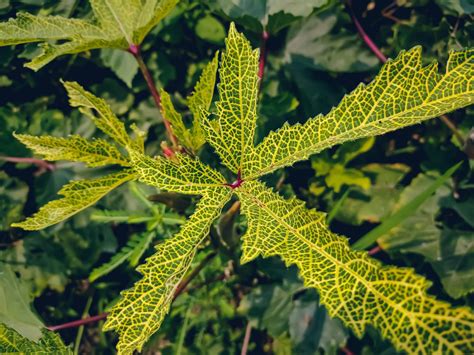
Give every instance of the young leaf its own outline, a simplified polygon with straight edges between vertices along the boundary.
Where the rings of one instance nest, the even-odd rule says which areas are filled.
[[[136,266],[140,258],[148,247],[155,235],[155,232],[148,232],[146,233],[133,235],[124,247],[113,256],[110,260],[99,267],[95,268],[91,273],[89,277],[89,281],[92,282],[103,276],[108,274],[127,260],[129,260],[132,266]]]
[[[204,118],[204,113],[209,110],[213,97],[216,78],[216,74],[218,63],[218,51],[211,62],[204,69],[198,82],[195,87],[193,94],[188,97],[188,104],[190,109],[193,114],[193,121],[191,129],[187,129],[184,124],[182,116],[175,109],[168,93],[162,89],[161,94],[161,107],[162,113],[172,125],[173,132],[182,144],[194,152],[198,151],[201,146],[205,143],[204,133],[202,127],[202,122]]]
[[[332,317],[337,316],[360,338],[368,325],[375,327],[399,349],[411,353],[471,353],[473,349],[472,336],[474,329],[474,316],[468,308],[451,308],[447,303],[436,300],[425,293],[430,284],[427,280],[407,268],[383,267],[379,261],[369,258],[365,252],[351,251],[347,239],[330,232],[324,222],[325,215],[305,208],[303,202],[295,199],[285,200],[258,181],[246,182],[236,191],[242,203],[242,210],[248,221],[248,232],[243,238],[243,250],[242,261],[247,262],[260,255],[267,257],[279,254],[287,264],[296,264],[306,285],[317,289],[321,299]]]
[[[129,170],[120,172],[103,177],[91,180],[85,180],[73,181],[62,187],[58,194],[64,196],[63,198],[49,202],[31,217],[22,222],[12,224],[13,227],[18,227],[27,230],[39,230],[60,222],[92,205],[108,193],[119,186],[126,182],[136,178],[134,173]]]
[[[13,135],[36,154],[43,155],[45,160],[55,161],[58,160],[65,160],[82,162],[86,163],[89,167],[97,167],[112,164],[116,164],[124,166],[129,166],[129,162],[122,155],[115,146],[102,139],[97,139],[89,140],[77,135],[73,135],[67,138],[47,136],[34,136],[19,134]]]
[[[139,154],[132,154],[132,160],[134,165],[134,169],[137,173],[141,182],[154,186],[160,189],[186,194],[192,194],[201,195],[209,188],[223,186],[226,182],[224,177],[218,172],[201,162],[198,158],[194,158],[187,155],[177,154],[173,160],[160,157],[153,158]]]
[[[143,344],[159,327],[168,311],[176,289],[188,270],[198,247],[207,235],[212,223],[231,196],[231,189],[221,187],[219,188],[209,188],[203,191],[203,197],[198,203],[196,211],[183,226],[178,234],[157,246],[157,251],[154,255],[147,259],[146,263],[137,269],[144,277],[135,284],[133,288],[122,292],[122,299],[113,307],[104,326],[104,330],[115,330],[121,336],[117,348],[121,354],[132,354],[134,350],[141,351]]]
[[[95,19],[91,21],[79,19],[69,19],[57,16],[36,16],[26,13],[19,13],[16,18],[0,24],[0,46],[37,42],[41,43],[42,52],[30,62],[26,66],[34,70],[38,70],[59,56],[66,54],[72,54],[99,48],[113,48],[126,49],[133,45],[139,45],[150,30],[166,16],[177,4],[178,0],[132,0],[125,3],[121,0],[90,0]],[[51,44],[51,41],[59,41],[55,44]]]
[[[420,122],[468,105],[474,101],[474,49],[468,49],[463,51],[451,52],[444,75],[439,74],[436,62],[424,68],[421,64],[421,47],[416,47],[407,52],[403,52],[394,60],[388,61],[374,80],[367,86],[361,84],[350,94],[345,97],[338,106],[325,116],[320,115],[309,120],[305,124],[285,125],[280,130],[271,133],[256,147],[252,158],[245,161],[245,176],[253,178],[267,174],[279,168],[293,164],[334,145],[364,137],[378,135]]]
[[[224,164],[235,173],[242,172],[242,168],[249,154],[253,149],[257,115],[258,75],[259,50],[253,50],[247,39],[235,29],[235,24],[231,24],[228,36],[226,40],[226,50],[222,55],[222,61],[219,71],[220,81],[218,85],[220,100],[216,103],[218,119],[211,121],[204,119],[204,128],[208,141],[215,149]]]
[[[71,106],[78,107],[81,112],[91,118],[97,127],[119,144],[125,147],[129,147],[133,146],[133,143],[126,131],[125,126],[116,116],[112,111],[109,105],[102,99],[85,90],[82,86],[75,82],[63,82],[64,85],[68,93]]]
[[[39,342],[34,342],[24,337],[13,330],[0,323],[0,352],[3,354],[44,354],[71,355],[72,351],[65,346],[58,335],[49,331],[43,331],[43,335]]]

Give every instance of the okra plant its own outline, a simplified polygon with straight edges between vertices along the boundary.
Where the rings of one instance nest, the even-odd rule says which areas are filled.
[[[146,134],[133,126],[129,131],[104,100],[87,91],[76,82],[64,82],[71,105],[90,118],[110,140],[100,138],[89,140],[77,135],[68,137],[32,136],[16,133],[16,137],[37,154],[48,160],[67,160],[86,163],[90,167],[115,166],[116,172],[97,179],[72,181],[58,191],[62,198],[48,203],[32,216],[13,226],[27,230],[39,230],[60,222],[92,205],[120,185],[136,180],[165,191],[200,196],[194,212],[176,235],[157,245],[155,254],[136,270],[143,276],[132,288],[122,292],[120,301],[113,306],[103,329],[119,333],[118,352],[126,355],[140,350],[149,337],[158,330],[170,308],[175,290],[187,274],[198,249],[208,237],[211,226],[232,200],[238,200],[248,228],[242,238],[242,264],[259,257],[280,256],[287,265],[296,265],[306,286],[315,288],[331,317],[337,317],[360,338],[370,325],[399,350],[419,354],[460,354],[474,352],[474,315],[468,307],[455,307],[428,294],[429,281],[411,269],[386,265],[368,256],[367,252],[352,250],[346,237],[333,233],[326,224],[324,213],[309,209],[297,198],[285,199],[260,179],[278,169],[290,166],[337,144],[382,134],[427,120],[471,104],[474,99],[474,49],[450,52],[445,72],[440,73],[436,62],[423,67],[420,47],[401,52],[396,59],[388,61],[369,85],[361,84],[326,115],[318,115],[301,124],[287,124],[256,143],[259,51],[231,24],[223,52],[210,60],[187,103],[193,115],[192,127],[187,126],[166,92],[161,91],[161,111],[175,142],[171,148],[166,146],[164,156],[148,156],[145,151]],[[37,70],[60,55],[107,47],[125,49],[138,56],[143,37],[175,6],[177,0],[135,0],[126,2],[115,0],[90,0],[95,19],[89,20],[34,16],[25,14],[0,25],[0,46],[41,41],[43,51],[25,66]],[[198,157],[203,144],[209,144],[219,157],[219,169],[213,169]],[[0,342],[23,345],[3,326]],[[42,340],[45,349],[52,343],[56,352],[69,352],[54,338]],[[212,103],[217,82],[218,100]]]

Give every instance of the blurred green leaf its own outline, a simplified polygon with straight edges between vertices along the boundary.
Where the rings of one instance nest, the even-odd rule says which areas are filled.
[[[120,50],[114,49],[102,49],[100,57],[104,65],[109,68],[130,88],[132,87],[132,82],[138,71],[138,65],[134,57],[128,52]]]
[[[29,340],[36,342],[41,338],[42,334],[43,324],[33,312],[30,307],[30,296],[28,290],[16,276],[12,269],[6,264],[0,263],[0,322],[13,329]]]
[[[217,44],[222,44],[226,35],[225,29],[221,22],[214,17],[209,15],[208,15],[198,20],[195,30],[198,37],[209,42]]]

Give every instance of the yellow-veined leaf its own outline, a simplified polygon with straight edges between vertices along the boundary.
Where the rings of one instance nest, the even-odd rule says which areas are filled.
[[[304,202],[295,199],[285,200],[258,181],[245,182],[236,191],[242,203],[242,210],[248,220],[248,229],[243,238],[243,250],[242,261],[247,262],[260,255],[266,257],[280,255],[287,265],[292,264],[297,265],[306,286],[316,288],[320,296],[321,303],[325,305],[331,317],[338,317],[360,338],[369,324],[379,330],[383,337],[388,338],[396,348],[414,354],[465,354],[474,352],[474,314],[466,307],[453,308],[447,303],[439,301],[428,295],[426,291],[430,284],[426,279],[414,273],[412,269],[384,266],[379,261],[369,258],[366,252],[351,250],[346,238],[332,233],[325,224],[325,214],[305,209]]]
[[[90,0],[94,16],[94,20],[70,19],[58,16],[36,16],[26,13],[19,13],[16,18],[0,24],[0,46],[37,42],[41,43],[42,51],[30,62],[26,66],[34,70],[38,70],[59,56],[66,54],[72,54],[99,48],[112,48],[127,49],[132,45],[139,45],[150,30],[168,14],[177,4],[178,0]]]
[[[199,246],[203,240],[208,235],[211,224],[219,215],[224,205],[229,201],[231,194],[231,189],[224,187],[205,189],[195,212],[183,226],[178,234],[158,245],[156,253],[145,261],[147,262],[137,269],[144,277],[130,289],[122,292],[122,299],[113,307],[104,326],[104,330],[115,330],[119,335],[120,339],[117,347],[120,354],[131,354],[136,350],[140,351],[143,345],[152,334],[157,331],[169,310],[176,289],[188,270]]]
[[[423,68],[421,62],[421,47],[416,47],[409,51],[400,53],[396,59],[388,61],[374,80],[368,85],[360,85],[325,116],[320,115],[308,120],[305,124],[285,125],[278,131],[270,133],[254,151],[249,151],[253,157],[245,161],[244,175],[253,178],[267,174],[279,168],[293,164],[334,145],[364,137],[378,135],[420,122],[469,105],[474,101],[474,49],[451,52],[445,74],[439,74],[436,61]]]
[[[64,197],[52,201],[41,207],[39,211],[24,221],[12,224],[13,227],[18,227],[27,230],[39,230],[60,222],[87,208],[95,203],[109,192],[126,182],[135,179],[134,171],[128,170],[120,172],[96,179],[73,181],[62,187],[58,194]]]
[[[40,355],[48,355],[52,354],[63,355],[68,355],[73,354],[71,350],[65,346],[60,337],[56,334],[50,331],[43,331],[43,335],[37,343],[24,337],[15,331],[0,323],[0,352],[3,354],[17,354]]]
[[[65,160],[82,162],[86,163],[89,167],[97,167],[112,164],[116,164],[124,166],[129,166],[129,162],[119,151],[115,146],[102,139],[97,139],[89,140],[77,135],[73,135],[67,138],[47,136],[35,136],[20,134],[13,135],[36,154],[43,156],[45,160],[55,161],[60,160]]]
[[[215,149],[224,164],[235,173],[241,172],[246,177],[242,170],[248,155],[253,149],[257,115],[258,74],[259,49],[253,50],[247,39],[235,29],[235,24],[231,24],[226,43],[226,49],[222,54],[221,62],[219,70],[220,83],[218,84],[219,100],[216,104],[218,117],[214,120],[204,119],[203,126],[208,141]]]
[[[186,194],[201,195],[208,188],[223,186],[226,182],[224,177],[217,171],[204,164],[197,158],[182,154],[176,154],[173,159],[169,159],[162,157],[157,157],[153,158],[140,154],[132,154],[132,160],[134,168],[138,175],[138,179],[145,184],[151,185],[164,190]]]

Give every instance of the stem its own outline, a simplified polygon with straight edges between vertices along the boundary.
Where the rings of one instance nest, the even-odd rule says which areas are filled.
[[[79,354],[79,350],[84,330],[84,325],[81,325],[78,330],[75,341],[74,346],[74,354],[77,355]],[[91,295],[88,299],[82,315],[83,320],[86,317],[89,312],[90,308],[92,304],[92,297]]]
[[[366,44],[382,63],[384,63],[387,61],[387,57],[383,54],[379,48],[372,40],[368,35],[356,17],[352,9],[351,2],[352,1],[348,1],[348,9],[351,17],[358,31],[359,35]],[[454,123],[445,115],[441,115],[439,118],[452,132],[455,136],[462,147],[466,146],[465,145],[465,140],[463,136],[459,131]]]
[[[376,246],[374,247],[368,251],[368,254],[372,256],[380,252],[381,250],[382,252],[382,248],[380,246]]]
[[[262,81],[264,75],[266,60],[266,44],[269,38],[269,34],[265,29],[262,33],[260,51],[259,67],[258,76],[260,79],[260,85]]]
[[[152,77],[145,63],[141,54],[141,47],[138,45],[130,45],[130,46],[128,51],[133,55],[137,62],[139,66],[141,72],[145,80],[153,98],[157,107],[161,111],[162,108],[161,103],[161,98],[159,93],[155,85]],[[172,144],[173,148],[176,150],[178,148],[178,144],[176,138],[173,134],[170,123],[163,115],[163,121],[166,129],[167,135]]]
[[[4,156],[0,156],[0,160],[3,160],[8,162],[19,163],[23,163],[32,164],[36,165],[39,169],[39,173],[41,173],[45,171],[51,171],[55,169],[54,165],[44,160],[33,158],[16,157]]]
[[[352,9],[351,3],[349,0],[348,5],[349,12],[354,23],[360,36],[362,39],[377,57],[381,62],[385,63],[387,60],[387,58],[381,51],[368,35],[356,17]]]
[[[52,331],[56,331],[64,329],[72,328],[81,326],[87,324],[96,322],[104,319],[107,317],[108,313],[103,313],[98,315],[85,318],[73,321],[58,325],[54,326],[47,327],[48,330]]]
[[[246,355],[248,350],[248,346],[250,341],[252,327],[250,322],[248,322],[246,327],[244,339],[241,352],[241,355]]]

